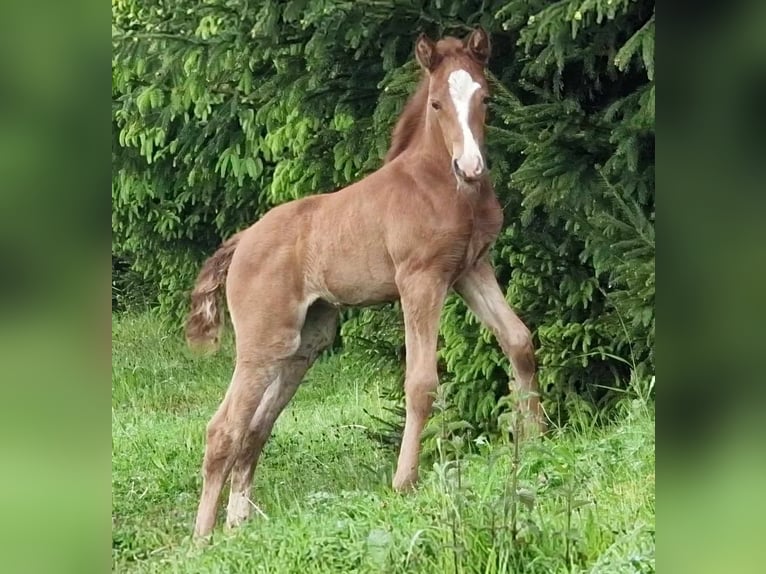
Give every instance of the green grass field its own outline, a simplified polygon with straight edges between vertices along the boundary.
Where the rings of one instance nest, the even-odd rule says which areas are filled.
[[[385,416],[379,390],[393,375],[366,372],[335,355],[318,362],[278,422],[256,473],[253,497],[262,513],[235,532],[227,533],[219,524],[211,545],[199,548],[190,539],[201,481],[200,473],[205,426],[228,385],[233,360],[230,350],[209,358],[192,358],[176,334],[169,334],[149,316],[132,316],[113,320],[113,570],[145,572],[392,573],[604,572],[654,572],[654,405],[639,396],[626,395],[616,422],[606,425],[572,424],[514,452],[513,444],[478,444],[473,451],[449,462],[444,456],[421,466],[421,484],[415,493],[400,496],[389,488],[396,455],[368,438],[364,428],[374,425],[368,413]]]

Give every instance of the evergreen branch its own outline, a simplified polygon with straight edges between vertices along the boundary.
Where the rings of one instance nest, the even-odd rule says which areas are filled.
[[[205,40],[191,36],[180,35],[164,32],[142,32],[130,33],[122,32],[112,34],[112,40],[123,41],[154,40],[161,39],[170,40],[178,42],[202,46],[208,46],[219,45],[227,42],[228,38],[221,36],[217,36],[218,41]]]
[[[654,12],[647,22],[628,39],[619,50],[614,58],[614,64],[620,71],[624,71],[640,47],[642,47],[642,58],[649,80],[653,80],[654,76],[654,33],[655,13]]]

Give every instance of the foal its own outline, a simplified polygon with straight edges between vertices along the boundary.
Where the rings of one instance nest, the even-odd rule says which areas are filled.
[[[544,428],[539,404],[534,353],[529,330],[508,306],[486,254],[500,230],[503,214],[486,172],[486,162],[482,150],[488,88],[484,70],[491,52],[487,32],[477,28],[464,40],[448,37],[435,42],[422,35],[416,42],[416,57],[424,72],[422,82],[398,121],[384,166],[366,178],[339,191],[293,201],[274,208],[251,227],[233,236],[204,264],[194,290],[186,334],[191,345],[217,344],[223,316],[217,296],[223,285],[236,338],[236,367],[226,395],[207,427],[207,440],[203,466],[203,486],[194,535],[207,536],[214,526],[218,500],[227,477],[232,474],[226,525],[237,526],[250,515],[250,491],[255,464],[277,418],[294,394],[310,364],[334,341],[340,307],[401,300],[406,336],[406,421],[393,487],[401,492],[417,481],[421,431],[430,412],[437,383],[437,337],[441,306],[452,287],[496,337],[512,364],[520,408],[536,431]]]

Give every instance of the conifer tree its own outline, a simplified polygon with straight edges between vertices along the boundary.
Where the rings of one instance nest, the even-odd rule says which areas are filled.
[[[599,401],[603,386],[626,386],[631,368],[653,373],[654,321],[654,2],[646,0],[518,0],[504,1],[304,0],[247,2],[240,0],[113,0],[113,253],[131,263],[157,291],[166,317],[181,318],[197,267],[222,239],[245,227],[276,204],[310,194],[328,192],[356,180],[380,166],[394,121],[420,76],[411,54],[417,33],[462,35],[478,24],[492,33],[490,128],[487,135],[492,176],[505,211],[505,227],[491,255],[511,303],[534,330],[547,407],[554,417],[573,391]],[[443,379],[451,408],[445,416],[472,424],[476,432],[495,431],[498,398],[506,392],[508,366],[492,336],[479,326],[456,297],[445,306],[442,334]],[[402,341],[395,310],[358,313],[342,330],[347,341],[375,338],[382,348],[397,350]]]

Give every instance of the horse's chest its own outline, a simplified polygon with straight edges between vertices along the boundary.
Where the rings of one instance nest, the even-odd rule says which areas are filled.
[[[475,264],[487,251],[498,234],[494,226],[490,227],[484,221],[463,221],[461,226],[441,235],[442,240],[432,245],[432,249],[429,258],[432,264],[440,268],[444,272],[450,283],[454,283],[464,272]]]
[[[472,265],[485,254],[491,245],[493,244],[499,233],[501,225],[501,221],[478,219],[474,223],[466,251],[466,264]]]
[[[432,203],[438,205],[439,209],[423,209],[422,214],[417,221],[410,220],[396,227],[397,233],[392,233],[391,252],[395,266],[431,267],[440,270],[454,281],[468,268],[477,262],[488,250],[498,235],[502,224],[502,210],[490,189],[482,192],[480,196],[459,195],[450,202]]]
[[[485,255],[498,236],[502,225],[502,211],[496,200],[480,204],[475,208],[471,221],[470,230],[463,241],[461,261],[456,272],[456,277],[468,268],[472,266]]]

